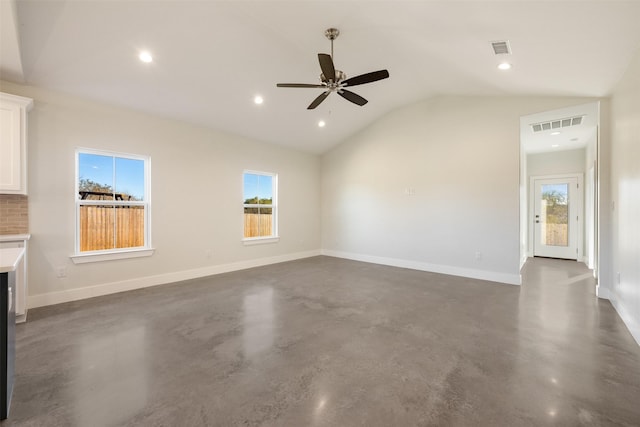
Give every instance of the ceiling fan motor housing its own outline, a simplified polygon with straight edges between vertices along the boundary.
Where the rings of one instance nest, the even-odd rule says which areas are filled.
[[[330,28],[326,30],[325,31],[325,35],[329,40],[333,40],[337,38],[339,36],[340,32],[338,29],[334,28]]]
[[[335,82],[332,83],[336,84],[336,85],[347,78],[346,74],[343,72],[339,70],[335,70]],[[327,79],[323,73],[321,73],[320,76],[320,80],[324,83],[328,83]]]

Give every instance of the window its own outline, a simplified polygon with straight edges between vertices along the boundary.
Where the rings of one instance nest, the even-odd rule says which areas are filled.
[[[92,150],[78,149],[76,155],[76,255],[73,262],[90,262],[80,257],[88,255],[121,254],[116,257],[100,257],[95,260],[151,255],[151,253],[125,254],[150,248],[150,238],[149,225],[150,211],[149,158],[145,156],[112,153]]]
[[[259,172],[245,171],[243,175],[244,219],[244,240],[266,240],[271,241],[278,236],[277,231],[277,174]]]

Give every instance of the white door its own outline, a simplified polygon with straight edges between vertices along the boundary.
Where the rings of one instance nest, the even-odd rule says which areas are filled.
[[[534,226],[534,256],[538,256],[576,260],[578,255],[578,217],[579,207],[578,180],[576,176],[567,178],[535,179]]]

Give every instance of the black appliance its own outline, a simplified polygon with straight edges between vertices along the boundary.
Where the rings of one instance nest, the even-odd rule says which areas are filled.
[[[10,272],[0,273],[0,371],[1,379],[0,388],[0,419],[4,419],[8,418],[14,381],[15,341],[15,270]]]

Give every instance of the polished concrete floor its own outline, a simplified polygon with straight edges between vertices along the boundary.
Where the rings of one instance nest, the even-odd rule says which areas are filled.
[[[586,267],[575,262],[532,258],[523,269],[524,286],[520,287],[325,257],[314,258],[33,310],[29,314],[29,321],[17,329],[17,374],[10,419],[1,425],[58,426],[437,426],[640,425],[640,350],[609,302],[594,298],[594,283]]]

